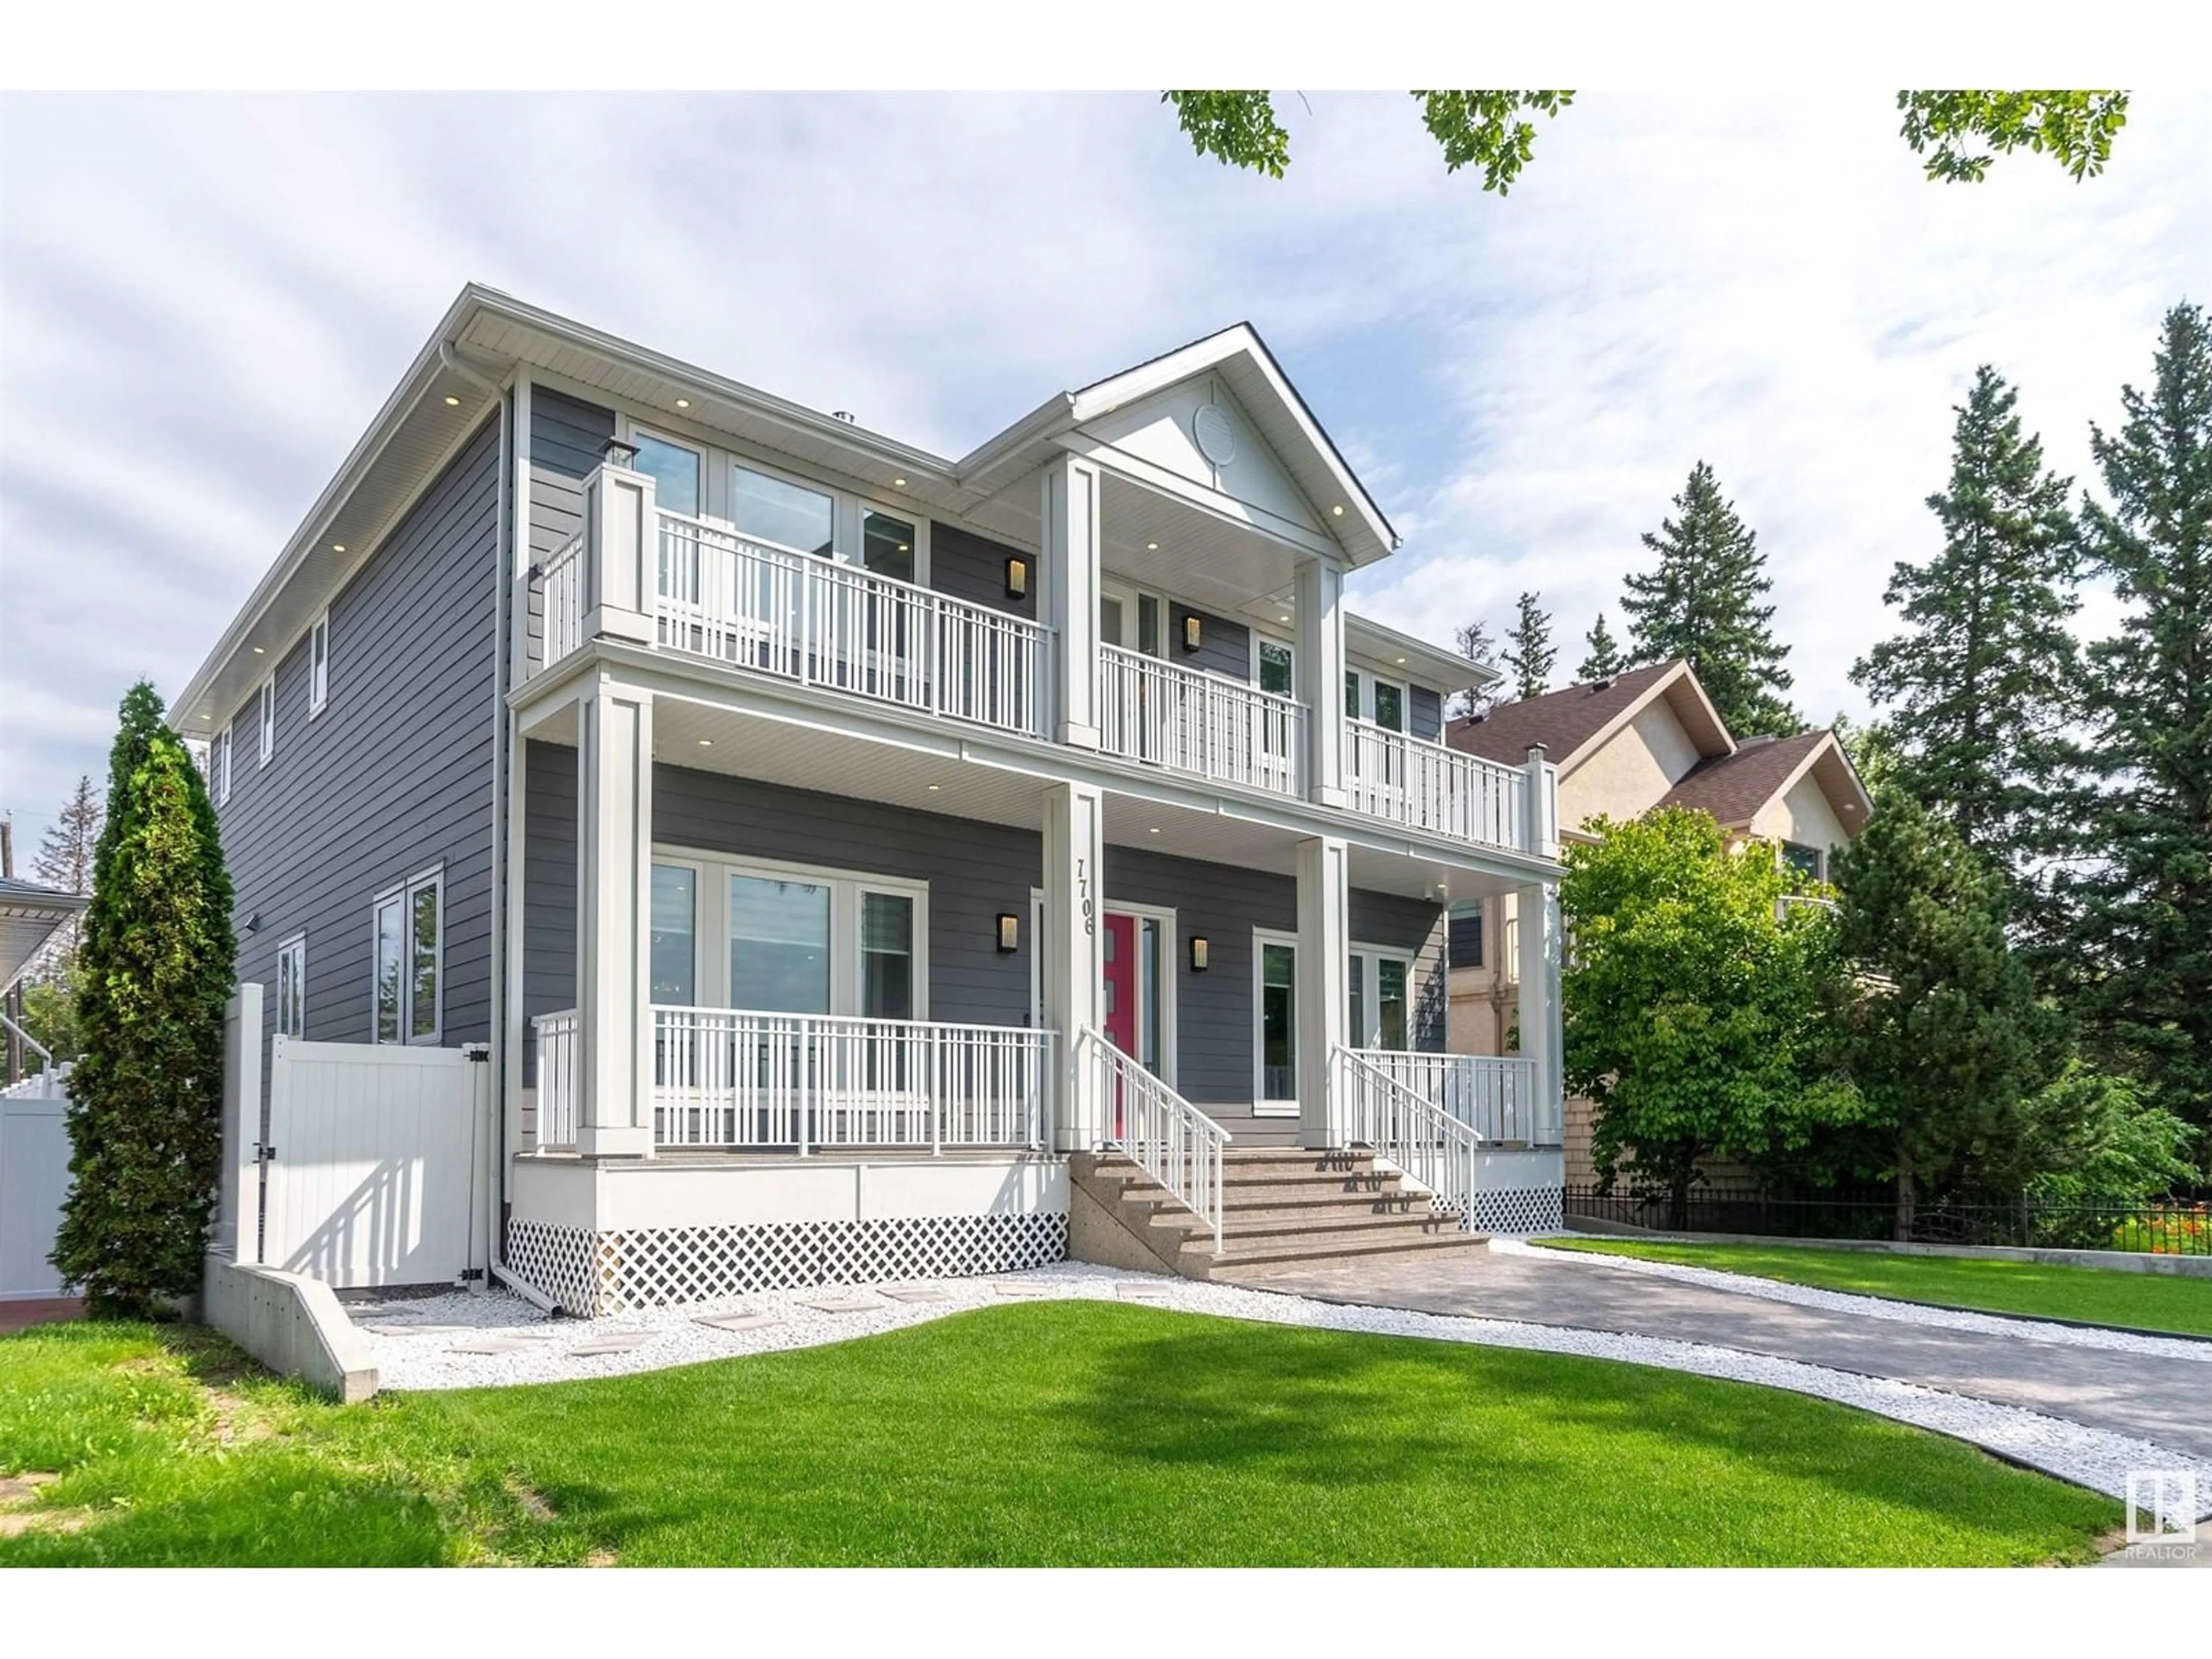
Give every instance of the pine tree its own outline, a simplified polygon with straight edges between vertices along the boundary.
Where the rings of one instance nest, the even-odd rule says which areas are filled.
[[[1557,659],[1557,650],[1552,642],[1550,617],[1540,606],[1540,593],[1524,592],[1518,598],[1516,623],[1508,632],[1503,662],[1516,681],[1516,696],[1525,699],[1544,695],[1548,690],[1548,678]]]
[[[1496,668],[1498,653],[1487,623],[1476,620],[1456,628],[1454,639],[1459,653],[1469,660],[1486,668]],[[1495,705],[1498,696],[1496,681],[1460,693],[1456,713],[1462,717],[1486,714]]]
[[[90,891],[95,855],[104,816],[103,808],[88,775],[82,777],[46,835],[33,860],[33,872],[38,881],[66,892],[82,894]],[[82,919],[80,914],[59,928],[40,953],[35,970],[41,977],[63,969],[82,943]]]
[[[1627,665],[1608,627],[1604,611],[1600,611],[1592,628],[1586,636],[1588,653],[1577,671],[1578,679],[1583,682],[1610,678],[1620,674]]]
[[[2118,635],[2090,647],[2084,688],[2092,739],[2084,756],[2096,786],[2081,797],[2080,867],[2062,880],[2063,894],[2077,907],[2070,955],[2083,970],[2077,1006],[2095,1044],[2110,1061],[2136,1072],[2152,1103],[2201,1127],[2212,1125],[2212,341],[2204,309],[2185,302],[2165,317],[2150,392],[2123,389],[2124,424],[2112,436],[2092,426],[2092,450],[2112,505],[2085,501],[2082,526],[2090,574],[2109,579],[2125,609]]]
[[[1788,652],[1771,635],[1773,606],[1756,603],[1772,588],[1755,536],[1723,495],[1711,468],[1701,459],[1692,469],[1684,491],[1673,499],[1677,516],[1663,520],[1660,532],[1643,534],[1644,545],[1659,556],[1656,569],[1626,577],[1622,607],[1629,623],[1632,662],[1641,665],[1681,658],[1688,660],[1726,726],[1737,735],[1794,732],[1801,722],[1783,696],[1793,680],[1781,665]]]
[[[216,821],[201,777],[179,738],[162,723],[162,702],[143,681],[124,698],[81,957],[78,1018],[83,1051],[70,1079],[67,1119],[73,1179],[52,1258],[66,1280],[82,1287],[96,1315],[151,1316],[198,1289],[220,1165],[223,1007],[232,990],[234,951],[230,917],[232,891],[219,847]]]
[[[2066,750],[2064,727],[2071,716],[2077,653],[2066,621],[2077,607],[2069,590],[2076,556],[2075,526],[2068,505],[2072,482],[2045,470],[2039,437],[2023,434],[2014,389],[1985,364],[1956,415],[1949,488],[1926,499],[1944,530],[1944,548],[1924,564],[1897,563],[1884,596],[1904,627],[1859,659],[1851,676],[1887,713],[1886,726],[1903,751],[1903,782],[1920,801],[1948,815],[1966,842],[2005,869],[2023,911],[2037,907],[2033,873],[2063,814],[2053,809]]]

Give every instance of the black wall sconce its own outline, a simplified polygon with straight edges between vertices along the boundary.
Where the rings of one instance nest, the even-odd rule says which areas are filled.
[[[1201,648],[1202,640],[1201,617],[1195,614],[1185,614],[1182,625],[1183,647],[1186,652],[1194,653]]]
[[[258,933],[262,924],[260,915],[258,910],[252,913],[246,917],[243,925],[244,931],[250,934]]]
[[[1027,597],[1030,568],[1027,561],[1020,557],[1011,556],[1006,561],[1005,574],[1005,591],[1006,598],[1018,600]]]
[[[997,949],[1000,953],[1014,953],[1019,949],[1019,919],[1017,914],[1002,912],[996,916]]]
[[[603,464],[628,470],[633,467],[639,453],[639,445],[617,438],[610,438],[603,443],[601,451]]]
[[[1207,972],[1209,963],[1209,939],[1204,935],[1192,935],[1188,941],[1188,954],[1190,970],[1195,973]]]

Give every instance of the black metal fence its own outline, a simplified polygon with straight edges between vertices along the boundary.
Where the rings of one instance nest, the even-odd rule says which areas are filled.
[[[2009,1201],[1921,1197],[1914,1206],[1906,1236],[1911,1242],[1996,1246],[2082,1249],[2212,1257],[2212,1198],[2041,1200],[2025,1195]],[[1566,1223],[1589,1219],[1661,1231],[1854,1240],[1896,1238],[1898,1208],[1893,1192],[1885,1188],[1839,1189],[1830,1193],[1779,1196],[1752,1186],[1699,1185],[1679,1205],[1667,1194],[1634,1192],[1624,1182],[1610,1194],[1593,1186],[1568,1185],[1564,1194]]]

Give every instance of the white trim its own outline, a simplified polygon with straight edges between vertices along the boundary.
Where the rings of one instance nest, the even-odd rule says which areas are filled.
[[[263,681],[257,695],[258,767],[265,767],[273,758],[276,726],[276,671],[272,668],[268,677]]]
[[[798,881],[830,889],[830,1006],[828,1014],[858,1017],[865,988],[861,927],[861,896],[872,892],[905,896],[914,902],[912,1020],[929,1018],[929,884],[926,880],[709,850],[654,842],[652,862],[689,868],[698,873],[694,914],[695,994],[701,1007],[730,1007],[728,885],[732,875]]]
[[[1252,1109],[1255,1117],[1275,1116],[1296,1118],[1301,1110],[1295,1090],[1296,1079],[1310,1060],[1303,1051],[1297,976],[1298,938],[1296,933],[1255,927],[1253,930],[1251,1028],[1253,1043]],[[1272,945],[1290,948],[1293,956],[1291,1018],[1293,1045],[1294,1094],[1288,1099],[1270,1099],[1264,1095],[1264,946]]]
[[[372,902],[370,951],[372,988],[369,1042],[374,1046],[440,1046],[443,1033],[444,952],[446,933],[442,860],[378,891]],[[412,995],[409,987],[415,947],[413,899],[427,886],[436,894],[435,939],[434,949],[434,1029],[427,1034],[412,1031]],[[401,981],[394,988],[398,997],[394,1028],[398,1035],[387,1045],[380,1030],[381,988],[376,982],[377,916],[386,905],[397,901],[400,908],[399,949]]]
[[[276,1035],[301,1040],[305,1036],[305,987],[307,935],[303,930],[280,942],[276,946],[275,971],[273,976],[275,990],[275,1027]],[[286,987],[289,981],[296,1018],[289,1027],[286,1019]]]
[[[1364,976],[1372,969],[1374,984],[1368,991],[1364,1029],[1350,1029],[1351,1048],[1380,1050],[1380,988],[1379,964],[1385,961],[1399,963],[1406,968],[1407,1047],[1404,1052],[1417,1051],[1419,1034],[1414,1021],[1417,982],[1418,955],[1402,949],[1354,940],[1346,956],[1361,963]],[[1347,1021],[1349,1024],[1350,982],[1347,977]]]
[[[1178,1010],[1182,971],[1182,943],[1176,908],[1115,900],[1109,896],[1101,900],[1102,915],[1122,915],[1158,924],[1161,927],[1164,945],[1160,969],[1159,1042],[1162,1067],[1158,1075],[1171,1090],[1178,1087]]]
[[[226,805],[230,795],[234,758],[234,722],[226,723],[210,741],[210,787],[213,803],[217,808]]]
[[[308,714],[311,720],[322,711],[328,701],[330,670],[330,609],[326,606],[321,614],[310,626],[307,638]]]
[[[1171,600],[1164,592],[1101,574],[1097,594],[1102,605],[1109,600],[1120,607],[1122,623],[1121,637],[1108,640],[1101,630],[1097,642],[1146,655],[1156,660],[1170,660],[1175,652],[1170,641]],[[1139,632],[1139,617],[1143,603],[1149,599],[1158,605],[1159,629],[1157,650],[1146,653],[1142,647]]]

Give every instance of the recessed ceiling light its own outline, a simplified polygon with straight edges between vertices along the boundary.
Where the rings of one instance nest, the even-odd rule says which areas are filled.
[[[1332,516],[1342,516],[1346,508],[1340,504],[1334,504],[1331,508]]]
[[[1158,542],[1147,542],[1146,546],[1146,550],[1158,550]]]
[[[334,552],[342,553],[346,552],[346,546],[343,544],[332,543],[331,549]]]
[[[1287,614],[1279,615],[1279,623],[1287,623],[1291,621],[1291,617]]]
[[[253,646],[252,649],[253,654],[265,654],[265,648],[259,646]]]
[[[1396,665],[1403,665],[1407,659],[1401,656],[1395,659]]]
[[[444,401],[448,407],[459,407],[461,400],[456,396],[449,394],[445,397]]]
[[[713,739],[702,738],[696,740],[699,746],[705,747],[713,747]]]
[[[942,786],[937,783],[932,783],[926,786],[929,793],[937,793],[941,791]]]
[[[895,477],[892,482],[894,487],[902,488],[907,488],[908,481],[904,477]]]
[[[679,398],[675,400],[675,406],[678,409],[688,409],[690,405],[690,399]]]
[[[1161,833],[1161,829],[1158,826],[1153,826],[1150,828],[1149,833],[1156,836]]]

